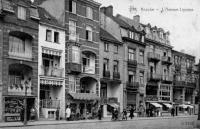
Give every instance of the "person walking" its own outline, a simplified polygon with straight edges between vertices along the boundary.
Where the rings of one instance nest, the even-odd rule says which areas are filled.
[[[134,116],[134,111],[133,107],[131,107],[130,112],[129,118],[130,116],[131,120]]]
[[[127,112],[125,108],[122,113],[123,113],[122,121],[123,120],[127,120]]]
[[[175,111],[174,107],[172,107],[171,112],[171,116],[173,116],[174,118]]]
[[[68,122],[70,120],[71,110],[69,106],[70,105],[67,105],[66,112],[66,118]]]
[[[59,107],[57,107],[56,114],[56,120],[59,120]]]
[[[102,116],[101,106],[100,108],[99,106],[98,113],[98,119],[101,120]]]

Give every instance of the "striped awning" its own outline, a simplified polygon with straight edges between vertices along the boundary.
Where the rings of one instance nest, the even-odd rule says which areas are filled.
[[[61,80],[56,80],[44,79],[40,79],[40,84],[47,85],[58,86],[62,86],[63,85],[63,81]]]
[[[60,56],[61,56],[62,52],[62,50],[58,50],[50,48],[44,47],[42,47],[42,53],[49,55]]]
[[[68,93],[74,98],[72,99],[81,100],[98,100],[101,98],[96,95],[97,94],[89,93]]]
[[[150,103],[156,107],[161,108],[163,106],[157,103]]]

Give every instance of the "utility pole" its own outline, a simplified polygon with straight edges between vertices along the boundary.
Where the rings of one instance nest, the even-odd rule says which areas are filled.
[[[28,82],[26,80],[24,84],[25,84],[25,92],[24,105],[24,126],[28,125],[27,124],[27,94]]]
[[[199,59],[198,70],[198,91],[199,89],[198,94],[198,120],[200,120],[200,61]]]

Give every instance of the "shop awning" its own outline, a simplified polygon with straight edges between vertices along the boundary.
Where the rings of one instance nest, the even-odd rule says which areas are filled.
[[[72,99],[81,100],[98,100],[101,98],[96,95],[97,94],[89,93],[68,93],[74,98]]]
[[[190,108],[195,108],[191,105],[186,105]]]
[[[118,104],[114,103],[108,103],[108,105],[112,106],[110,107],[118,108],[120,106]]]
[[[172,108],[172,105],[168,103],[162,103],[169,108]]]
[[[149,103],[155,106],[156,107],[161,108],[163,106],[157,103]]]
[[[182,105],[178,105],[183,108],[187,108],[188,106],[189,105],[181,104]]]

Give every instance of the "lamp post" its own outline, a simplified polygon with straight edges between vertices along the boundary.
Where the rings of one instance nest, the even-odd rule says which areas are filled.
[[[24,105],[24,126],[28,125],[27,124],[27,94],[28,82],[26,80],[24,84],[25,84],[25,92]]]

